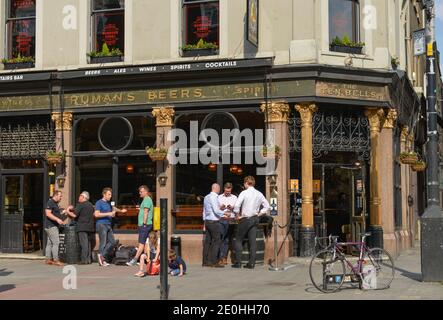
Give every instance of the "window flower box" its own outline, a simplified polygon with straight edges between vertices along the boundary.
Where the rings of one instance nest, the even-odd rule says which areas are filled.
[[[106,63],[119,62],[123,61],[123,54],[121,50],[117,48],[113,48],[111,51],[108,46],[105,42],[102,46],[102,47],[101,51],[94,51],[87,54],[90,58],[90,63]]]
[[[182,49],[182,57],[189,57],[204,56],[217,55],[219,54],[218,49],[212,48],[210,49],[194,49],[188,50]]]
[[[361,54],[363,48],[365,44],[364,42],[355,42],[350,40],[349,36],[345,35],[344,36],[342,40],[338,37],[334,38],[330,45],[330,51],[347,53],[356,54]]]
[[[35,63],[35,62],[34,58],[30,56],[26,57],[19,54],[17,57],[8,59],[2,59],[2,63],[4,64],[4,69],[7,70],[21,69],[28,68],[33,68]]]
[[[103,57],[90,57],[90,63],[93,64],[110,63],[115,62],[119,62],[123,61],[123,56],[105,56]]]
[[[362,54],[362,52],[363,46],[351,46],[339,45],[335,45],[331,44],[330,47],[330,51],[346,53],[355,54]]]
[[[182,50],[182,56],[185,57],[206,56],[213,55],[217,55],[218,53],[218,45],[215,43],[206,42],[202,39],[200,39],[197,44],[194,45],[190,44],[186,45],[181,48]]]

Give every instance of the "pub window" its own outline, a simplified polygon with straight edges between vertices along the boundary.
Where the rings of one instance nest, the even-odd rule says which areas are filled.
[[[91,59],[91,63],[110,62],[121,61],[124,54],[124,16],[125,0],[92,0],[92,51],[89,55]]]
[[[3,60],[6,68],[8,64],[21,64],[21,67],[33,67],[35,59],[35,49],[36,5],[36,0],[11,0],[7,2],[7,17],[6,21],[7,43],[7,56],[5,60]]]
[[[208,0],[204,1],[198,0],[183,0],[183,31],[182,56],[191,56],[214,55],[218,54],[219,44],[219,0]]]
[[[329,0],[329,38],[332,51],[342,51],[339,47],[358,48],[353,50],[361,51],[353,53],[361,53],[362,42],[360,44],[359,25],[359,0]]]

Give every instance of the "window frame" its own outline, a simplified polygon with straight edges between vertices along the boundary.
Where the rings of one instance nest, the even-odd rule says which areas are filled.
[[[13,21],[30,20],[34,20],[34,24],[36,27],[37,22],[36,18],[37,14],[36,7],[37,9],[37,0],[35,0],[35,15],[31,16],[21,17],[16,17],[14,18],[10,17],[11,13],[11,5],[13,0],[6,0],[5,3],[5,47],[4,45],[5,50],[4,54],[5,58],[10,59],[15,58],[12,54],[12,39],[9,38],[12,36],[9,23]],[[34,53],[32,56],[35,62],[36,48],[34,48]],[[36,42],[36,29],[35,31],[34,38],[34,42]],[[36,46],[36,43],[33,45]]]
[[[125,19],[126,7],[126,3],[123,8],[103,9],[95,10],[94,7],[94,1],[96,0],[91,0],[90,3],[90,50],[88,51],[99,51],[99,48],[96,48],[97,36],[97,32],[96,34],[97,27],[95,17],[96,14],[123,11],[123,16]],[[125,53],[125,48],[122,50],[119,48],[123,53],[123,57]],[[124,38],[126,30],[124,28],[123,32]],[[122,42],[125,43],[125,40]]]
[[[220,50],[220,0],[198,0],[194,1],[190,0],[181,0],[181,21],[180,25],[181,31],[181,39],[179,42],[181,43],[180,48],[188,44],[188,38],[187,34],[188,28],[188,18],[186,12],[186,7],[190,5],[202,4],[211,3],[218,3],[219,7],[218,8],[218,34],[217,39],[218,47],[212,55],[218,55]],[[183,50],[180,50],[183,57]]]
[[[361,40],[360,13],[361,13],[360,4],[360,0],[340,0],[343,1],[351,1],[352,3],[352,35],[348,35],[351,37],[351,41],[356,42],[360,42]],[[328,34],[330,44],[333,40],[333,38],[331,39],[331,13],[330,0],[328,2],[328,22],[329,36]]]

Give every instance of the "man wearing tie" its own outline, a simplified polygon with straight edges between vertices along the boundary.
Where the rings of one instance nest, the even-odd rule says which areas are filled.
[[[250,250],[249,262],[243,267],[251,269],[255,268],[256,250],[256,234],[259,221],[259,214],[265,214],[270,210],[270,205],[262,193],[254,188],[255,184],[255,178],[251,176],[247,176],[244,180],[244,184],[245,190],[241,192],[236,202],[233,211],[238,216],[241,208],[240,220],[237,231],[235,245],[235,256],[236,260],[232,267],[235,268],[241,268],[242,242],[243,238],[247,235],[249,240]]]
[[[211,193],[207,195],[204,199],[204,208],[203,214],[205,226],[206,233],[205,238],[204,251],[206,255],[207,252],[207,261],[204,261],[204,265],[211,267],[216,267],[218,268],[225,266],[219,263],[218,262],[218,254],[220,249],[221,241],[221,235],[222,231],[219,219],[224,215],[224,211],[221,210],[218,201],[218,195],[220,191],[220,187],[217,183],[213,183],[211,190]]]

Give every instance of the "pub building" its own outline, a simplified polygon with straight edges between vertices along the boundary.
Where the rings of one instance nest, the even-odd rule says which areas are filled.
[[[161,198],[168,198],[168,235],[180,235],[184,260],[191,263],[201,263],[203,232],[202,203],[212,184],[230,182],[234,185],[233,193],[240,194],[244,176],[255,175],[257,189],[277,199],[278,238],[281,262],[294,255],[308,256],[314,252],[314,236],[339,235],[341,240],[357,240],[362,231],[372,231],[372,245],[383,246],[395,256],[414,242],[417,214],[424,211],[424,172],[415,172],[398,160],[401,152],[422,150],[425,133],[418,113],[425,111],[423,98],[418,96],[405,72],[393,70],[379,61],[390,60],[385,38],[369,37],[366,55],[352,55],[356,67],[352,67],[351,55],[335,52],[331,42],[337,36],[343,37],[346,27],[352,31],[351,41],[359,41],[359,1],[325,0],[313,6],[305,1],[293,2],[304,9],[289,14],[283,3],[248,1],[248,9],[244,2],[176,0],[177,8],[166,2],[158,2],[154,11],[149,1],[103,1],[90,0],[90,7],[75,4],[67,9],[78,8],[79,28],[68,29],[70,20],[59,15],[70,2],[61,0],[54,4],[32,0],[5,0],[6,8],[0,17],[1,26],[8,26],[0,35],[1,44],[6,42],[4,68],[0,74],[0,253],[38,252],[46,245],[43,227],[45,203],[54,189],[63,190],[62,208],[73,204],[81,191],[88,190],[92,203],[101,198],[102,187],[112,187],[115,204],[129,211],[114,218],[114,232],[121,243],[135,245],[137,240],[138,185],[148,185],[157,207]],[[148,157],[146,147],[169,148],[168,133],[176,127],[191,136],[191,121],[198,121],[198,130],[213,129],[219,133],[224,129],[274,129],[274,143],[281,151],[275,172],[266,176],[256,174],[262,163],[245,164],[245,149],[238,163],[176,164]],[[319,39],[294,37],[297,28],[314,29],[313,21],[322,26]],[[265,239],[265,261],[272,257],[274,248],[272,238]],[[42,12],[67,24],[55,29],[52,20],[36,19]],[[191,158],[195,151],[190,140],[185,151]],[[48,152],[64,154],[61,159],[50,160]],[[258,6],[268,17],[259,23]],[[383,19],[388,21],[392,12],[383,10]],[[280,25],[274,29],[269,23],[278,19]],[[262,148],[263,141],[255,141],[256,148]],[[145,24],[147,11],[152,24]],[[131,23],[125,17],[138,26],[125,30]],[[263,46],[258,46],[259,30]],[[245,27],[247,35],[237,31]]]
[[[1,252],[30,252],[28,236],[42,237],[43,206],[53,188],[64,191],[63,206],[73,203],[82,190],[90,191],[92,203],[101,198],[102,187],[112,186],[115,205],[127,208],[129,212],[116,218],[114,228],[117,237],[121,242],[136,244],[138,185],[149,185],[157,207],[161,198],[168,198],[168,232],[182,237],[182,254],[188,261],[201,261],[202,233],[202,202],[212,183],[233,182],[235,194],[240,192],[243,179],[247,174],[256,176],[258,189],[266,193],[268,200],[274,187],[278,194],[278,223],[282,226],[297,220],[301,223],[296,238],[293,233],[285,240],[282,259],[292,255],[306,256],[312,253],[315,235],[337,234],[344,240],[356,240],[365,229],[373,233],[374,245],[382,245],[395,254],[413,240],[415,218],[411,207],[421,203],[408,203],[408,196],[416,198],[420,188],[416,175],[398,161],[400,152],[411,149],[415,139],[408,129],[417,113],[421,103],[401,73],[322,66],[276,66],[271,58],[257,58],[93,69],[69,71],[1,74],[1,126]],[[257,176],[255,171],[260,164],[184,164],[170,165],[167,160],[153,161],[146,154],[146,147],[168,148],[172,143],[166,137],[172,128],[181,128],[190,135],[190,123],[198,120],[199,129],[275,129],[275,146],[281,150],[275,173],[269,176]],[[65,159],[59,164],[47,164],[46,153],[52,150],[65,152]],[[272,240],[266,239],[266,256],[271,258],[273,247]],[[278,230],[280,245],[288,233],[288,228]],[[33,249],[38,249],[39,244],[33,242]]]

